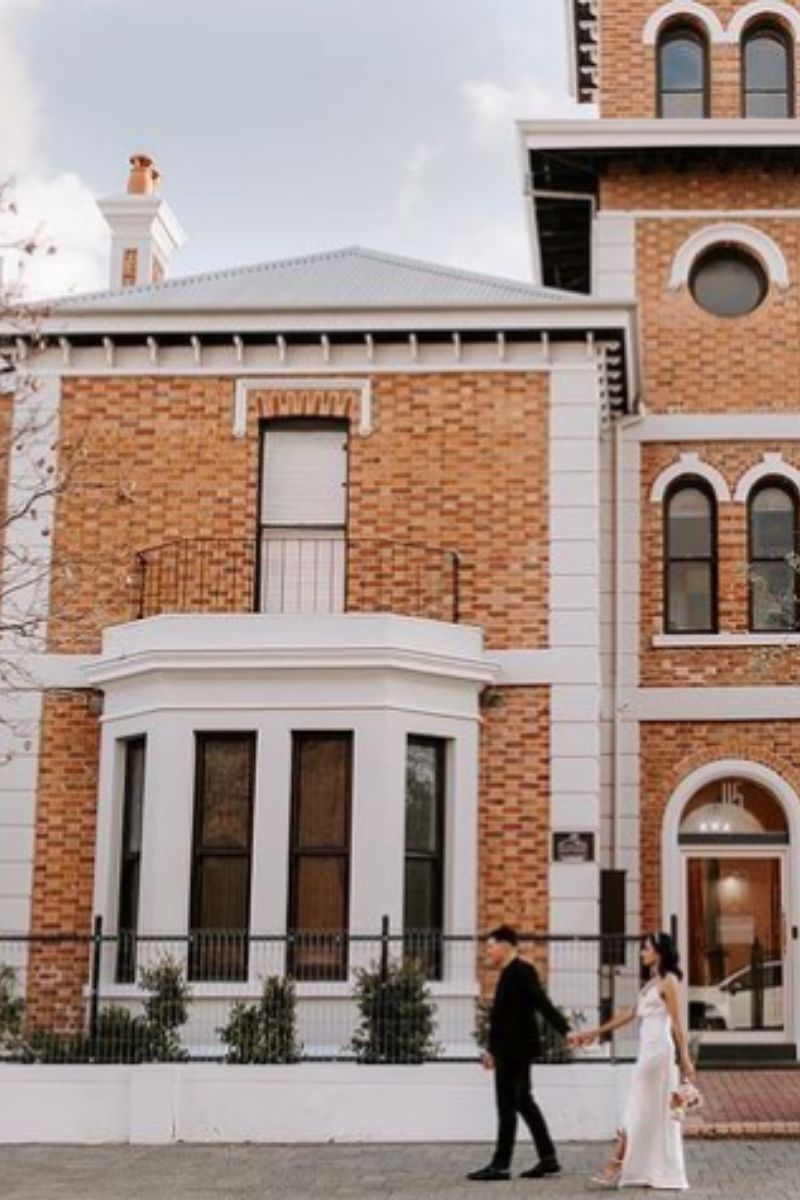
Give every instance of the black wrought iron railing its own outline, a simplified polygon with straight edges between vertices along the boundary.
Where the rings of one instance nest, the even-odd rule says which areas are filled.
[[[484,939],[476,935],[451,935],[429,930],[391,932],[387,917],[373,934],[313,931],[267,934],[238,931],[192,932],[174,935],[106,934],[98,917],[91,932],[0,937],[0,1071],[4,1062],[177,1062],[191,1059],[233,1063],[291,1063],[303,1060],[409,1064],[430,1061],[463,1061],[477,1058],[488,1034],[489,1004],[498,973],[487,964]],[[620,938],[611,956],[604,938],[531,935],[522,937],[521,950],[537,966],[553,1000],[575,1029],[597,1024],[613,1010],[634,1003],[640,986],[639,939]],[[636,1042],[623,1030],[591,1055],[607,1061],[631,1058]],[[577,1056],[549,1026],[542,1028],[545,1061],[566,1062]]]
[[[199,538],[172,541],[139,552],[136,559],[137,587],[136,615],[139,619],[169,613],[231,613],[318,614],[383,612],[450,622],[459,622],[460,562],[458,552],[386,539],[360,539],[335,536],[287,536],[269,531],[256,540]]]

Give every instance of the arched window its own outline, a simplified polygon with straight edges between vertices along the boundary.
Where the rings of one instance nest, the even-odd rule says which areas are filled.
[[[681,24],[668,27],[658,41],[658,116],[669,118],[701,118],[709,115],[708,47],[705,37],[692,26]]]
[[[667,633],[714,633],[717,627],[717,576],[716,499],[705,481],[681,479],[671,488],[666,497],[665,514],[665,627]]]
[[[796,630],[798,625],[798,500],[794,488],[780,480],[766,480],[751,493],[749,504],[749,552],[750,630],[754,632],[776,632]]]
[[[742,49],[743,113],[746,118],[787,118],[794,115],[793,42],[790,34],[778,25],[758,22],[745,32]]]

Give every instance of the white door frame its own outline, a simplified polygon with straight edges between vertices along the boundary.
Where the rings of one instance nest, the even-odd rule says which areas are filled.
[[[784,970],[784,985],[787,997],[785,1040],[792,1041],[800,1034],[800,998],[796,980],[799,944],[792,940],[792,930],[800,924],[800,872],[796,859],[800,851],[800,800],[794,789],[777,772],[761,763],[748,760],[722,759],[704,765],[687,775],[674,790],[667,804],[663,818],[661,848],[662,858],[662,927],[669,930],[673,916],[678,920],[680,939],[684,938],[685,872],[684,861],[686,848],[680,846],[678,838],[680,825],[685,807],[701,788],[708,784],[728,778],[748,780],[770,792],[783,809],[789,832],[789,845],[786,849],[783,887],[786,900],[787,937]],[[736,853],[745,847],[735,847]]]

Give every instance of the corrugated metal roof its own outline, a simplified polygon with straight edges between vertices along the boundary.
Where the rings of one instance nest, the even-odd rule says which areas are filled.
[[[330,252],[169,280],[156,285],[102,292],[56,300],[49,306],[51,314],[122,312],[126,313],[267,310],[312,310],[384,308],[437,308],[502,307],[573,299],[568,293],[355,247]]]

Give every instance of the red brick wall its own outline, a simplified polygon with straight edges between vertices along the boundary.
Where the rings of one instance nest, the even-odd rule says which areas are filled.
[[[203,537],[253,540],[257,521],[259,416],[282,415],[346,415],[355,423],[350,441],[349,536],[358,539],[378,539],[456,549],[462,554],[462,621],[482,624],[492,645],[542,646],[547,635],[547,379],[544,375],[468,374],[436,376],[382,376],[375,381],[375,431],[368,439],[357,435],[357,394],[263,392],[250,399],[247,437],[237,440],[232,433],[233,382],[219,379],[76,379],[65,382],[61,433],[68,444],[82,443],[81,482],[60,498],[54,549],[69,571],[55,578],[51,636],[53,649],[96,651],[102,626],[131,618],[137,594],[134,564],[136,551],[176,539]]]
[[[722,472],[732,496],[741,477],[752,467],[761,464],[763,453],[780,452],[786,463],[800,469],[800,448],[795,444],[725,442],[700,444],[645,444],[642,449],[641,614],[641,679],[645,687],[796,685],[798,677],[798,650],[787,645],[726,648],[655,648],[651,640],[664,632],[663,543],[664,505],[650,500],[651,487],[662,471],[679,460],[681,453],[700,453],[703,461]],[[719,623],[720,632],[740,634],[748,632],[747,525],[747,504],[731,502],[718,505]]]
[[[550,786],[549,689],[541,687],[493,688],[485,708],[481,753],[480,859],[479,924],[485,930],[505,921],[527,932],[547,930],[549,918],[549,840]]]
[[[73,933],[86,934],[91,930],[99,744],[99,721],[89,710],[89,693],[58,694],[49,692],[44,699],[33,883],[32,933],[36,934]],[[32,947],[27,1010],[33,1025],[70,1029],[80,1025],[81,991],[88,978],[89,948],[47,943]]]
[[[759,722],[656,722],[643,724],[641,730],[642,775],[641,804],[641,856],[643,928],[652,928],[661,924],[661,849],[664,814],[668,801],[681,781],[699,767],[716,760],[731,758],[755,762],[772,769],[783,778],[800,794],[800,721],[763,721]]]
[[[657,115],[656,92],[657,83],[656,46],[643,44],[643,32],[648,19],[661,5],[661,0],[601,0],[600,41],[600,93],[601,115],[607,118],[649,118]],[[710,71],[710,115],[715,118],[739,118],[742,112],[740,49],[739,45],[721,44],[709,41]],[[705,0],[705,7],[710,8],[726,28],[732,16],[744,5],[744,0]],[[800,58],[796,58],[795,73],[797,77]]]

